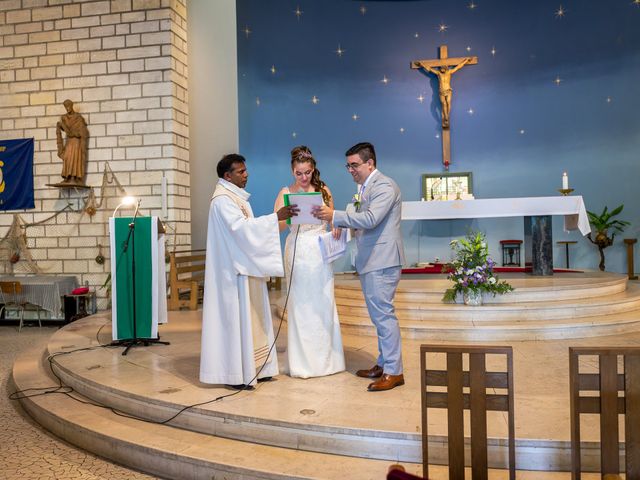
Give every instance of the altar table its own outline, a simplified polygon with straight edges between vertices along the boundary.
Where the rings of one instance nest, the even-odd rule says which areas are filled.
[[[591,230],[583,199],[580,195],[574,196],[535,197],[441,201],[407,201],[402,203],[402,220],[472,219],[477,218],[524,217],[525,230],[526,262],[531,261],[534,274],[541,275],[551,275],[553,270],[551,215],[564,215],[565,230],[578,229],[583,236],[589,234]]]
[[[26,275],[24,276],[1,276],[0,281],[13,281],[20,282],[22,286],[22,293],[17,295],[17,301],[25,301],[31,304],[40,306],[41,308],[50,312],[52,318],[60,318],[62,310],[62,297],[77,287],[77,278],[72,276],[34,275]]]

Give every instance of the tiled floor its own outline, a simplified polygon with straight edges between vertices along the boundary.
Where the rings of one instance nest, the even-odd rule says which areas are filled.
[[[0,376],[2,387],[0,398],[0,478],[8,480],[51,479],[149,479],[156,478],[111,463],[79,449],[53,436],[34,423],[22,410],[17,402],[11,400],[7,397],[11,391],[8,382],[15,357],[21,351],[30,346],[48,339],[56,329],[50,327],[36,328],[24,328],[20,334],[11,326],[1,326],[0,331]]]

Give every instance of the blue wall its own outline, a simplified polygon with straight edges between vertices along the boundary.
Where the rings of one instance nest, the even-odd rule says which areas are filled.
[[[640,92],[640,6],[629,0],[563,0],[564,15],[558,16],[559,0],[516,1],[510,0],[478,0],[472,9],[470,0],[379,1],[318,0],[237,0],[240,128],[241,153],[247,157],[250,176],[248,187],[256,215],[271,212],[278,189],[290,182],[289,150],[300,143],[312,148],[323,177],[333,190],[337,207],[347,203],[356,189],[344,166],[344,151],[357,141],[370,141],[376,145],[379,169],[397,180],[407,201],[421,198],[421,174],[442,172],[436,81],[408,67],[411,60],[437,58],[439,45],[447,44],[450,57],[476,55],[480,62],[454,73],[451,125],[452,172],[472,171],[475,198],[558,195],[563,170],[569,172],[570,186],[583,196],[589,211],[626,204],[620,218],[633,223],[606,251],[608,271],[626,272],[626,254],[621,237],[637,237],[640,230]],[[498,239],[522,237],[522,219],[491,219],[475,221],[432,221],[404,222],[407,262],[449,259],[449,239],[464,234],[470,226],[487,232],[492,252],[499,259]],[[599,261],[596,248],[577,232],[564,233],[560,217],[554,220],[554,240],[578,240],[572,251],[572,266],[596,269]],[[564,251],[556,246],[555,265],[564,267]],[[442,23],[448,27],[444,32],[437,31]],[[336,54],[339,44],[345,53]]]

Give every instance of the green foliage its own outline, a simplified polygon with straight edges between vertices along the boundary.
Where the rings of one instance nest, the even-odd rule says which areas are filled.
[[[623,211],[624,205],[622,204],[616,208],[609,212],[606,205],[600,215],[590,211],[587,211],[590,223],[593,225],[597,232],[604,232],[610,229],[620,232],[624,230],[625,227],[630,225],[630,222],[621,220],[612,219]]]
[[[454,302],[458,293],[473,292],[487,292],[493,295],[506,293],[514,289],[505,281],[500,281],[493,271],[495,263],[488,255],[488,247],[483,233],[470,231],[465,238],[451,240],[450,245],[455,254],[455,258],[451,263],[444,266],[443,272],[448,273],[448,279],[454,282],[453,288],[447,289],[443,297],[443,301]]]

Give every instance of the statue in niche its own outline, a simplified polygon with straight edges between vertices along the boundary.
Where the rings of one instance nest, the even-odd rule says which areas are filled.
[[[60,120],[56,125],[57,149],[58,157],[62,159],[63,166],[61,175],[65,181],[54,185],[58,187],[85,187],[84,178],[86,169],[88,129],[84,118],[78,113],[74,111],[72,100],[67,99],[63,103],[67,113],[61,116]],[[62,132],[66,133],[66,142],[63,144]]]

